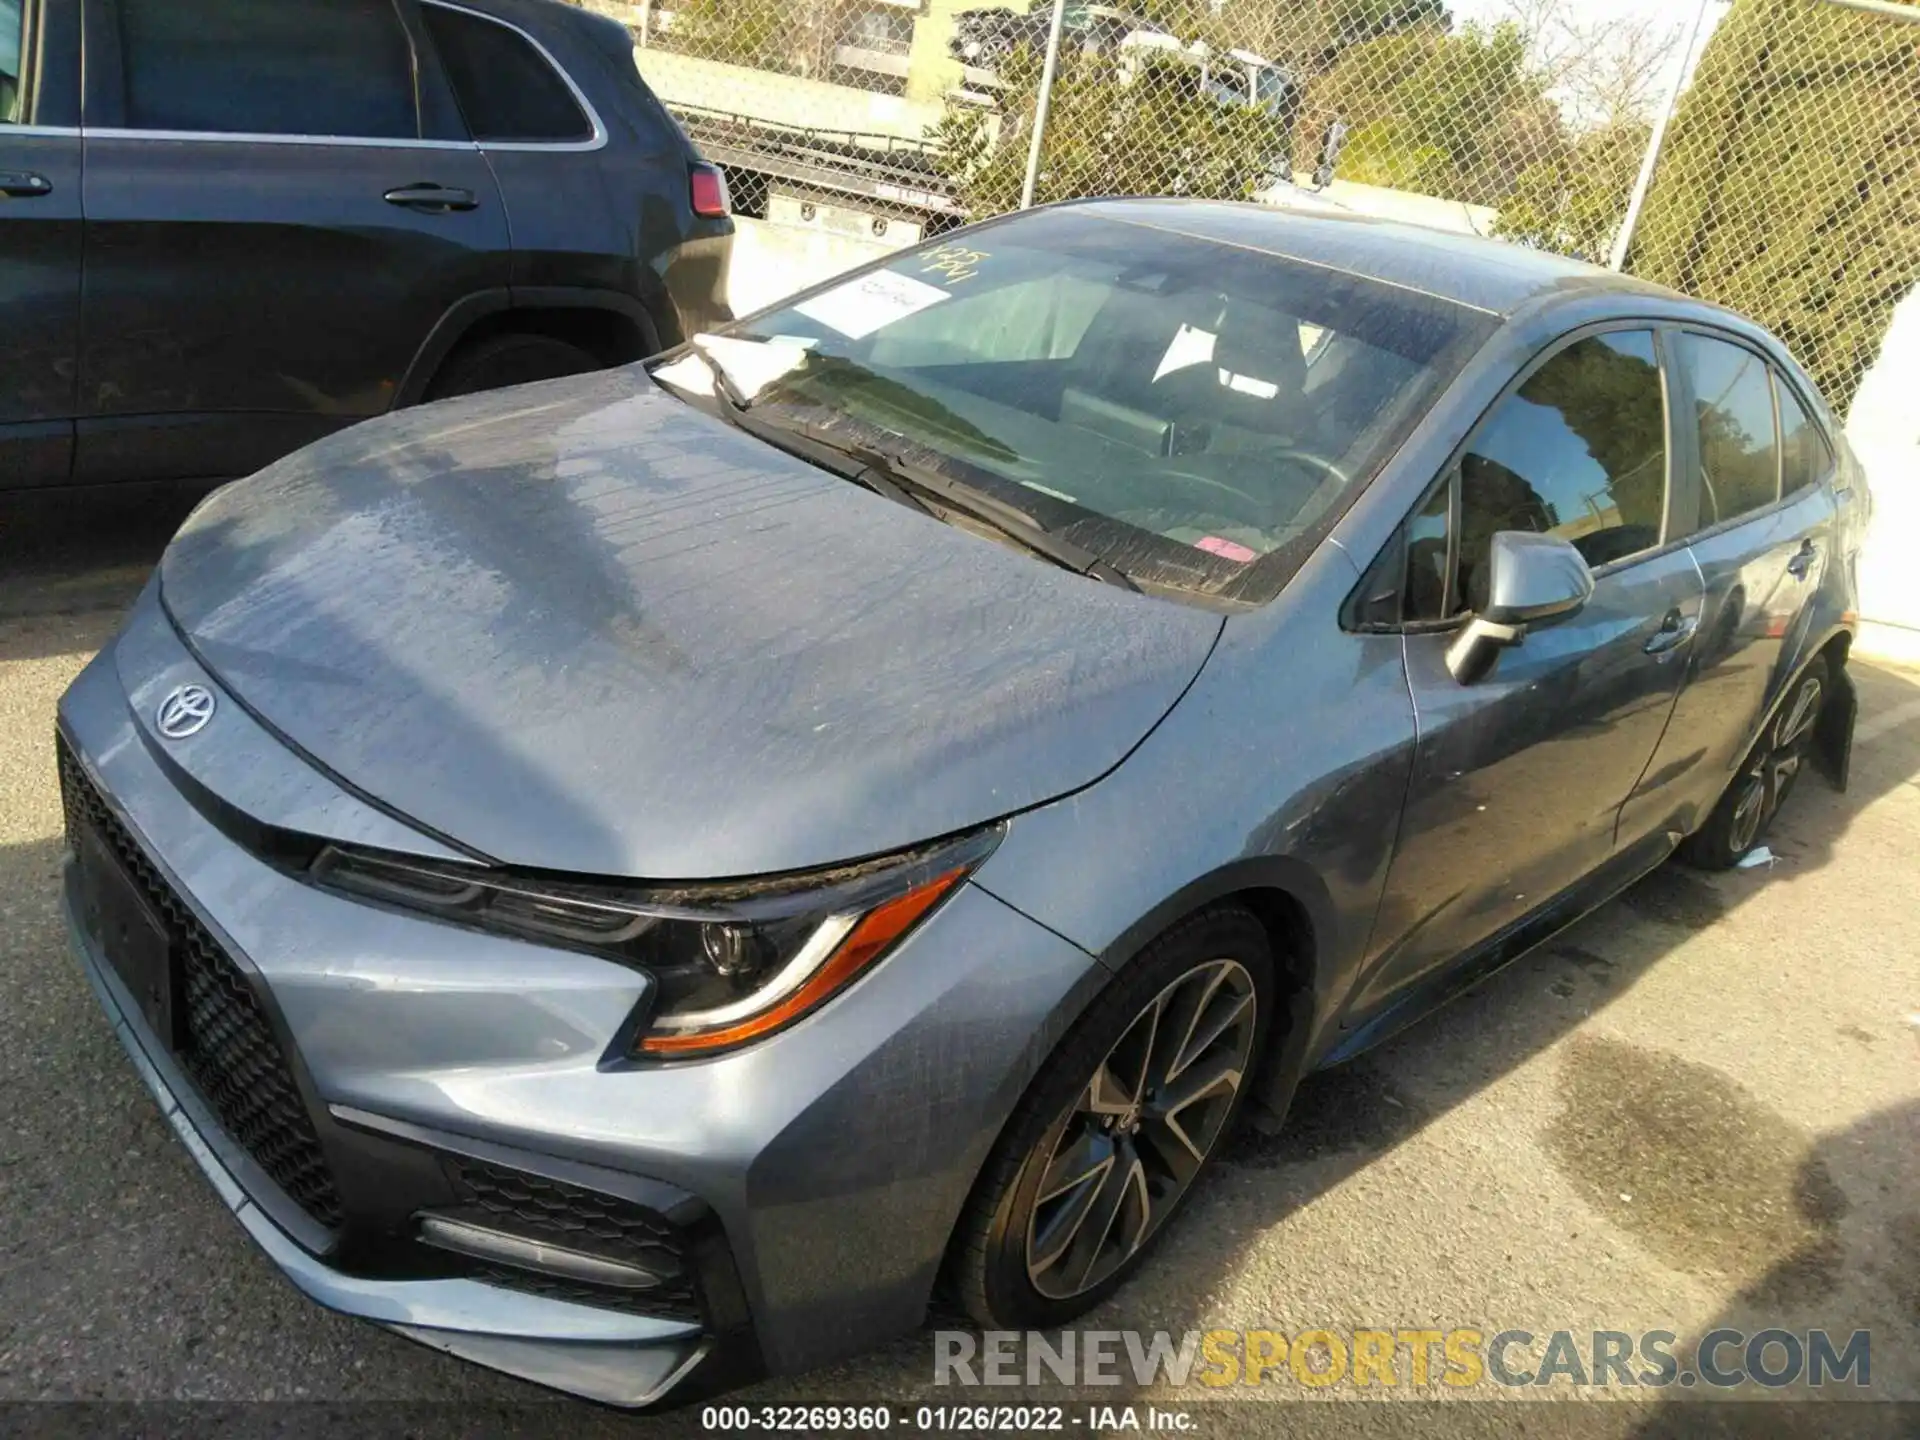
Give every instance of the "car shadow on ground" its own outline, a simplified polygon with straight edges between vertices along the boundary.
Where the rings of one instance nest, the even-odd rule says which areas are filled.
[[[0,492],[0,622],[48,616],[121,611],[137,596],[166,544],[196,503],[214,487],[204,483],[186,483]],[[7,659],[36,658],[16,650]]]

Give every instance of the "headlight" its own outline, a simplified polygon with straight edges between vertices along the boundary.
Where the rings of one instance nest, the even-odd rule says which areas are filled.
[[[880,959],[991,853],[1003,832],[997,828],[908,854],[806,876],[693,887],[656,887],[583,884],[330,844],[313,862],[310,875],[318,884],[473,927],[608,956],[648,972],[655,982],[648,1013],[637,1033],[633,1050],[645,1057],[682,1058],[714,1053],[765,1037],[817,1008]]]

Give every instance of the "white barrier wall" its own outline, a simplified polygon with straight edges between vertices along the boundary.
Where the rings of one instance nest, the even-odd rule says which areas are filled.
[[[1859,647],[1864,652],[1920,662],[1920,287],[1900,304],[1879,356],[1857,394],[1847,424],[1848,439],[1866,468],[1874,497],[1875,515],[1860,573],[1863,630]]]
[[[788,295],[902,247],[903,242],[860,239],[806,227],[737,217],[735,242],[730,271],[730,303],[736,315],[745,315],[774,303]]]

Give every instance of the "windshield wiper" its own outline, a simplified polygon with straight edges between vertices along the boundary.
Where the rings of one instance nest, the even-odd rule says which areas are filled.
[[[931,508],[884,475],[876,473],[863,461],[850,459],[838,446],[818,440],[811,426],[776,420],[768,416],[752,413],[754,403],[717,357],[696,340],[691,345],[715,378],[721,418],[754,437],[852,481],[892,501],[931,516]]]
[[[1078,574],[1137,592],[1140,587],[1123,571],[1093,551],[1049,530],[1040,520],[1018,506],[882,448],[857,442],[844,442],[835,447],[848,457],[869,466],[868,474],[884,476],[919,501],[946,510],[964,514],[1001,532],[1034,554]]]
[[[1081,575],[1136,592],[1141,588],[1119,568],[1087,548],[1054,533],[1026,510],[878,446],[827,437],[816,424],[776,421],[754,411],[754,403],[715,355],[697,341],[692,346],[714,375],[723,418],[749,434],[801,456],[890,499],[932,515],[936,509],[963,514],[1002,533],[1033,554]]]

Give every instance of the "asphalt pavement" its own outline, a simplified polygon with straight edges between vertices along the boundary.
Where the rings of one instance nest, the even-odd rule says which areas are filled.
[[[1920,716],[1920,673],[1855,662],[1863,707],[1853,786],[1844,796],[1812,778],[1796,792],[1772,839],[1775,865],[1710,877],[1667,866],[1551,944],[1366,1058],[1309,1082],[1284,1132],[1241,1137],[1146,1273],[1085,1323],[1106,1330],[1279,1330],[1673,1331],[1682,1351],[1717,1327],[1872,1332],[1872,1385],[1841,1397],[1920,1402]],[[113,629],[190,497],[162,494],[107,501],[69,497],[0,505],[0,1208],[0,1424],[23,1414],[3,1402],[87,1399],[462,1403],[499,1416],[531,1403],[574,1436],[628,1423],[472,1367],[307,1303],[249,1246],[163,1123],[113,1039],[66,947],[55,895],[63,855],[51,733],[57,696]],[[906,1398],[925,1393],[934,1341],[925,1331],[830,1371],[753,1386],[741,1403]],[[1381,1409],[1267,1406],[1306,1392],[1285,1376],[1202,1413],[1201,1433],[1380,1432]],[[1645,1393],[1618,1407],[1580,1434],[1650,1434]],[[1509,1400],[1595,1392],[1481,1385],[1466,1398]],[[1914,1412],[1887,1407],[1887,1433],[1920,1433]],[[1439,1382],[1390,1394],[1446,1397]],[[1383,1394],[1335,1385],[1315,1398]]]

